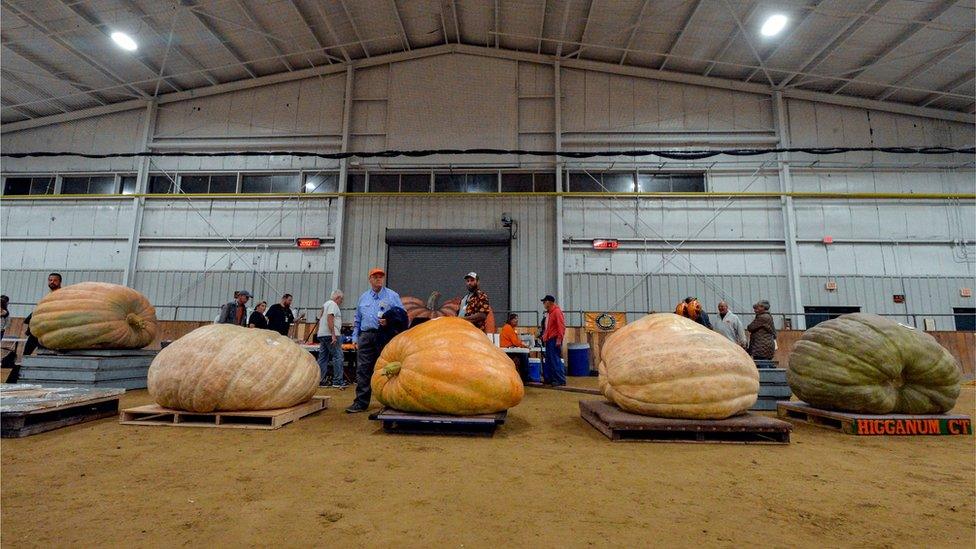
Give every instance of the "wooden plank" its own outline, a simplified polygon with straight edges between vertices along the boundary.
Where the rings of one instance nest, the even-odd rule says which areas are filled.
[[[18,438],[52,430],[67,426],[118,415],[119,396],[106,398],[96,399],[91,401],[52,408],[26,413],[5,413],[0,416],[0,437],[7,438]]]
[[[622,441],[679,442],[710,443],[770,444],[788,444],[792,427],[789,423],[769,417],[748,413],[721,420],[702,420],[661,418],[628,413],[610,402],[599,400],[581,400],[579,404],[581,417],[599,431],[612,440]]]
[[[780,418],[793,420],[858,436],[908,436],[973,435],[973,430],[970,416],[954,414],[927,415],[887,414],[862,414],[819,409],[802,402],[792,402],[780,401],[777,405],[777,414]]]
[[[155,404],[151,404],[122,410],[119,416],[119,423],[126,425],[142,425],[253,429],[273,430],[314,413],[327,408],[332,397],[316,395],[308,401],[289,408],[270,410],[200,413],[165,408]]]
[[[441,435],[483,436],[491,437],[499,425],[504,424],[507,416],[507,411],[494,414],[487,414],[468,416],[457,416],[406,412],[385,408],[369,416],[370,420],[381,421],[385,432],[400,434]]]

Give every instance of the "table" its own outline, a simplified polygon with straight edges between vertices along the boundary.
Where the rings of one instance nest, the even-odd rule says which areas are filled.
[[[348,384],[354,384],[357,361],[357,351],[354,349],[343,349],[343,369],[345,380]],[[311,354],[317,359],[320,347],[318,344],[301,344],[300,346]]]
[[[524,383],[528,380],[528,367],[530,354],[534,352],[536,353],[541,352],[541,348],[524,348],[512,347],[510,348],[501,348],[516,364],[519,374]]]

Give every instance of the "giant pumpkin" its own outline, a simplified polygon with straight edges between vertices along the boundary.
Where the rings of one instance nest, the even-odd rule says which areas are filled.
[[[241,327],[227,324],[214,324],[201,327],[180,338],[161,350],[151,364],[148,374],[148,392],[163,407],[199,412],[276,409],[292,406],[309,400],[315,392],[320,378],[319,369],[311,354],[287,338],[273,331]]]
[[[493,345],[483,332],[459,317],[441,317],[418,325],[394,337],[386,346],[377,361],[371,382],[374,395],[384,405],[403,411],[457,415],[473,415],[499,412],[517,405],[524,395],[524,388],[513,362],[503,351]]]
[[[444,316],[457,316],[459,311],[460,299],[456,298],[448,301],[438,307],[438,301],[441,296],[441,293],[434,291],[428,298],[426,302],[417,297],[405,296],[402,299],[403,306],[408,315],[408,319],[412,321],[416,318],[427,319],[438,318]]]
[[[891,413],[914,414],[944,413],[952,409],[960,391],[961,374],[957,360],[931,336],[875,315],[854,313],[820,323],[805,332],[795,344],[789,357],[788,382],[793,392],[801,399],[815,407],[843,411],[880,414]]]
[[[31,317],[30,330],[44,347],[57,350],[101,349],[139,349],[154,341],[157,329],[155,310],[144,295],[130,288],[114,284],[95,282],[84,282],[67,286],[50,293],[40,300]]]
[[[601,349],[599,368],[599,386],[604,395],[624,410],[637,414],[673,418],[706,419],[722,419],[747,410],[756,402],[759,386],[759,376],[754,362],[742,348],[721,335],[689,319],[670,313],[660,313],[650,315],[624,326],[609,336]]]

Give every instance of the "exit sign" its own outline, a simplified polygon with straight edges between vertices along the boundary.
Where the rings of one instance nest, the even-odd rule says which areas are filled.
[[[618,248],[619,244],[617,240],[613,239],[594,239],[592,243],[594,249],[601,250],[613,250]]]
[[[321,247],[321,239],[312,237],[300,237],[296,239],[296,244],[298,248],[303,249],[313,249]]]

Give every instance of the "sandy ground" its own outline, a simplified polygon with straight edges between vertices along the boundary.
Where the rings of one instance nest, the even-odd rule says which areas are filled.
[[[612,443],[579,418],[577,400],[599,397],[532,388],[493,439],[387,435],[363,414],[349,416],[340,411],[352,400],[352,391],[321,390],[334,397],[330,409],[275,431],[123,426],[110,419],[2,442],[2,543],[4,547],[181,546],[476,547],[693,546],[864,547],[973,547],[976,468],[973,437],[858,438],[804,425],[796,426],[790,446]],[[966,387],[955,411],[973,413],[974,388]],[[125,395],[123,407],[149,403],[145,390]]]

